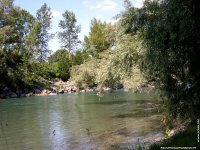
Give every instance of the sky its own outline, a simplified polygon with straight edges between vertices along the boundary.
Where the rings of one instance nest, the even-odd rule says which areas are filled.
[[[62,12],[63,14],[66,10],[74,12],[77,20],[77,25],[81,25],[81,33],[79,34],[79,38],[82,42],[86,34],[87,36],[90,30],[91,21],[94,17],[103,21],[114,23],[115,21],[113,18],[114,16],[124,10],[123,5],[123,0],[14,0],[14,4],[28,11],[34,16],[36,16],[36,13],[39,8],[45,3],[51,8],[52,14],[52,27],[50,32],[52,33],[56,33],[60,30],[58,26],[59,22],[62,18]],[[50,40],[49,45],[49,49],[53,51],[57,51],[56,50],[61,48],[61,44],[59,43],[59,39],[55,35],[54,39]],[[141,7],[142,5],[142,1],[144,0],[131,0],[132,4],[136,7]]]

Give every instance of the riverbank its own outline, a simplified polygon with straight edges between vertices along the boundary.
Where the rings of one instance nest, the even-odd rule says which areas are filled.
[[[118,147],[122,149],[122,148],[126,149],[127,146],[130,147],[134,148],[139,146],[143,147],[147,147],[149,148],[152,143],[160,143],[166,141],[180,132],[185,131],[188,125],[186,124],[181,125],[183,126],[177,125],[176,128],[172,129],[165,133],[163,132],[159,133],[155,132],[149,133],[144,136],[140,136],[135,133],[133,133],[137,130],[135,129],[132,123],[130,124],[126,124],[118,129],[114,131],[110,132],[106,132],[97,137],[97,142],[99,140],[98,139],[105,140],[107,136],[108,137],[113,137],[104,142],[108,145],[112,145],[111,149],[117,149]],[[55,90],[59,91],[64,91],[64,93],[70,93],[71,91],[70,87],[71,89],[74,85],[73,82],[69,82],[57,81],[51,83],[52,87],[50,88],[55,88]],[[153,120],[158,119],[159,116],[156,115],[154,116],[147,117],[154,109],[157,109],[157,107],[153,107],[155,106],[150,103],[148,103],[143,105],[142,104],[142,108],[146,111],[144,112],[148,112],[147,114],[143,112],[142,113],[138,113],[138,115],[146,116],[147,118],[145,118],[145,123],[151,122],[147,119]],[[133,105],[128,112],[129,113],[124,113],[124,111],[119,111],[122,112],[118,115],[113,115],[112,119],[116,118],[120,119],[124,118],[125,119],[131,119],[134,115],[135,109],[131,108],[135,105]],[[38,94],[33,94],[36,96],[40,96],[53,95],[50,90],[44,89],[42,90],[38,89]],[[90,89],[82,90],[82,92],[86,92],[90,90],[96,90],[95,87],[94,89]],[[105,103],[107,107],[108,106],[113,103],[108,103],[105,100],[104,105]],[[117,104],[124,103],[127,101],[120,102],[122,101],[117,101]],[[157,145],[158,149],[160,149],[160,145],[161,144]],[[158,124],[154,124],[154,127],[160,125]],[[144,122],[139,125],[144,126]],[[140,122],[138,118],[137,119],[137,123]],[[115,145],[115,143],[120,143],[119,145]],[[60,94],[62,93],[55,93],[55,95]],[[93,143],[89,143],[90,145],[95,144]],[[76,105],[74,106],[78,107],[80,106]],[[108,88],[104,90],[109,90]],[[130,135],[130,132],[134,132],[132,133]],[[132,137],[137,137],[135,138],[130,138]],[[102,100],[100,103],[103,103]],[[115,104],[114,101],[113,104]],[[132,100],[132,95],[131,98]],[[119,109],[121,108],[116,108]]]
[[[149,150],[154,150],[161,149],[162,146],[162,149],[166,149],[170,147],[174,147],[171,149],[178,149],[178,147],[185,147],[182,149],[200,149],[200,146],[198,140],[198,125],[197,120],[192,121],[187,127],[183,128],[184,127],[180,127],[179,131],[173,134],[174,135],[167,138],[166,139],[159,142],[157,142],[150,146]]]
[[[48,81],[44,83],[40,84],[42,85],[37,85],[34,89],[30,90],[27,89],[13,90],[6,87],[5,87],[3,91],[1,91],[0,96],[1,99],[12,98],[16,98],[34,96],[41,96],[56,95],[66,93],[72,93],[77,91],[77,89],[74,83],[75,82],[70,81],[64,82],[60,80],[56,81]]]
[[[0,99],[13,98],[27,97],[32,96],[48,96],[61,94],[68,93],[81,92],[85,92],[98,91],[97,87],[88,88],[82,89],[81,90],[76,87],[74,82],[73,81],[69,81],[65,82],[61,80],[53,82],[54,81],[49,81],[45,83],[44,82],[45,87],[43,86],[38,87],[33,90],[30,91],[26,89],[22,90],[18,90],[16,91],[9,89],[6,87],[0,94]],[[107,87],[103,87],[102,90],[103,91],[107,91],[111,90],[111,89]]]
[[[12,98],[16,98],[34,96],[48,96],[62,94],[67,93],[82,92],[101,91],[110,91],[114,90],[108,87],[87,87],[83,89],[78,89],[74,81],[69,81],[65,82],[61,80],[57,80],[55,81],[47,81],[38,85],[34,86],[36,87],[32,89],[31,90],[27,88],[23,89],[15,90],[10,89],[6,87],[2,90],[4,91],[0,91],[0,99]],[[131,91],[136,92],[138,92],[139,89],[146,87],[155,88],[159,88],[156,84],[156,82],[154,81],[149,81],[145,83],[144,83],[135,89],[132,89]],[[116,88],[119,89],[123,88],[123,85],[122,85],[118,87]],[[126,91],[130,91],[130,90],[131,89],[123,89]]]
[[[150,137],[149,135],[142,137],[138,137],[138,140],[133,140],[128,142],[112,145],[110,149],[113,150],[130,149],[130,150],[134,149],[147,150],[147,149],[151,150],[170,149],[180,149],[177,147],[185,147],[182,149],[200,149],[200,146],[198,142],[198,120],[195,120],[191,122],[186,122],[181,125],[175,127],[169,131],[162,134],[163,133],[160,133],[153,135],[153,132]]]

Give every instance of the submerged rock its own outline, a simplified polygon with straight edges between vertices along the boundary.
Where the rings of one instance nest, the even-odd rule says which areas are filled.
[[[62,90],[59,90],[58,92],[59,94],[63,94],[64,92],[63,88]]]
[[[12,92],[9,92],[8,95],[10,98],[17,98],[18,97],[16,93]]]
[[[25,95],[27,96],[27,97],[35,95],[31,92]]]
[[[40,94],[41,92],[41,90],[39,89],[35,89],[35,94]]]

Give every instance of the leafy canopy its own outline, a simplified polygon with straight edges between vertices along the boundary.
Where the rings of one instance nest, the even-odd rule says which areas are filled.
[[[59,26],[63,31],[59,32],[58,31],[58,36],[62,45],[63,45],[63,48],[68,50],[69,52],[70,53],[75,50],[78,46],[78,45],[80,42],[78,38],[78,34],[79,34],[81,29],[80,25],[76,25],[77,21],[74,13],[66,10],[62,15],[63,16],[63,20],[60,21]]]

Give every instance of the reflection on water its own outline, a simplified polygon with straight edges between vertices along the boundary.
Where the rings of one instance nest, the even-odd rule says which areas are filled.
[[[90,93],[74,94],[42,97],[30,97],[18,99],[0,100],[0,150],[13,149],[17,150],[28,149],[50,149],[54,150],[69,149],[105,149],[110,147],[110,146],[118,143],[133,142],[139,138],[144,140],[146,139],[151,140],[160,133],[160,118],[161,116],[158,111],[159,101],[157,97],[151,92],[149,94],[145,93],[138,93],[136,94],[128,92],[119,91],[111,93],[107,92],[103,97],[99,98],[96,93]]]

